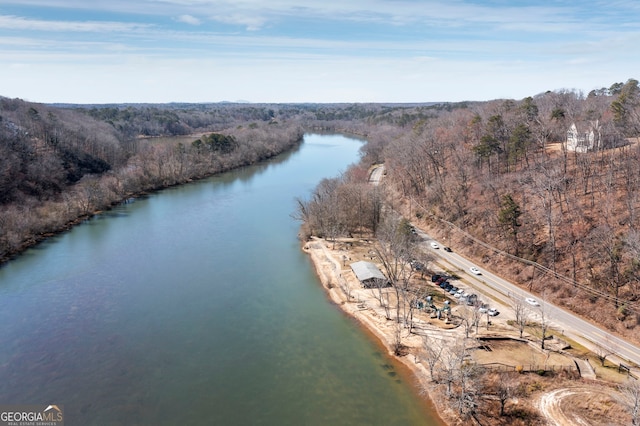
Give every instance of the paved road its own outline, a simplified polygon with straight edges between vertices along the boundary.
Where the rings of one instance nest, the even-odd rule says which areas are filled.
[[[378,166],[374,166],[373,170],[371,172],[369,179],[369,183],[373,184],[374,185],[378,185],[381,181],[384,174],[384,169],[385,171],[384,165],[376,165]]]
[[[550,325],[558,331],[593,351],[598,346],[607,349],[615,354],[607,358],[619,363],[640,365],[640,347],[623,340],[561,308],[555,306],[488,271],[464,258],[455,252],[449,253],[441,249],[435,249],[430,246],[430,242],[435,241],[427,234],[418,230],[418,235],[425,240],[424,247],[432,253],[440,258],[444,267],[453,271],[491,298],[500,302],[502,311],[510,310],[514,299],[518,297],[521,301],[529,297],[533,298],[540,303],[540,307],[530,307],[533,313],[544,310],[545,317],[550,321]],[[481,275],[474,275],[468,270],[472,266],[476,266],[481,270]],[[440,247],[444,247],[441,243],[436,241]]]

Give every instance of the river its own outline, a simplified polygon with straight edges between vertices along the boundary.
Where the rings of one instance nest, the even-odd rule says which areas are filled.
[[[295,197],[305,197],[322,178],[336,176],[358,158],[361,141],[337,135],[306,135],[301,147],[271,161],[182,186],[168,189],[117,207],[36,246],[0,268],[0,403],[63,405],[67,425],[405,425],[436,424],[406,380],[355,324],[328,301],[308,259],[301,251],[297,235],[299,224],[290,216],[295,210]]]

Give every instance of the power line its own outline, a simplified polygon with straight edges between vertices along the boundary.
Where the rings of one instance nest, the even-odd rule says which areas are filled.
[[[572,285],[576,289],[584,291],[590,294],[614,303],[622,303],[626,308],[635,313],[640,312],[640,304],[625,300],[619,298],[602,291],[576,281],[534,261],[518,257],[509,253],[492,246],[463,230],[453,223],[441,218],[430,212],[410,196],[410,201],[420,208],[432,218],[447,225],[451,228],[462,234],[467,238],[473,241],[477,244],[497,254],[528,265],[532,266],[536,269],[546,274],[551,274],[556,279],[561,282]]]

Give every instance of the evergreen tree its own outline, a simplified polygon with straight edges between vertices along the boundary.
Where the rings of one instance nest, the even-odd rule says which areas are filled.
[[[498,214],[498,218],[499,222],[508,235],[512,236],[515,250],[515,255],[517,256],[519,252],[518,243],[518,231],[521,224],[518,219],[522,214],[520,207],[513,199],[511,195],[507,194],[502,197],[501,209]]]

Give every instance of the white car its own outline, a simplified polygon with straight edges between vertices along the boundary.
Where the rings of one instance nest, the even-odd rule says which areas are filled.
[[[477,267],[473,266],[475,267],[471,267],[470,270],[473,274],[477,275],[481,275],[481,274],[480,270]]]
[[[536,300],[532,298],[527,298],[526,297],[525,302],[533,306],[540,306],[539,302]]]
[[[488,312],[489,309],[487,305],[485,303],[478,308],[478,312],[483,314]]]
[[[435,242],[433,240],[430,244],[433,249],[439,249],[439,245]]]
[[[487,313],[489,316],[496,316],[500,313],[494,308],[492,308],[488,310]]]

